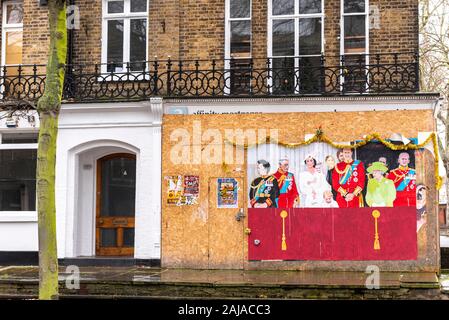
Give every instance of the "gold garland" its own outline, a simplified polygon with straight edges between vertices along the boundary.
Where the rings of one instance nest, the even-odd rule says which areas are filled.
[[[313,137],[303,142],[295,143],[287,143],[275,140],[268,136],[265,141],[252,144],[238,144],[232,141],[226,139],[225,142],[237,147],[246,149],[257,146],[261,144],[274,143],[281,146],[289,148],[295,148],[300,146],[309,145],[316,142],[326,143],[338,149],[348,149],[346,148],[354,149],[359,148],[374,140],[376,140],[380,142],[388,148],[395,151],[408,150],[417,150],[423,148],[432,140],[435,157],[435,172],[436,186],[439,191],[442,185],[442,177],[439,176],[439,157],[437,141],[437,137],[435,133],[431,133],[427,139],[422,144],[418,144],[396,145],[382,138],[379,134],[375,133],[368,135],[362,140],[355,144],[349,145],[341,144],[337,144],[331,141],[323,132],[319,127]]]

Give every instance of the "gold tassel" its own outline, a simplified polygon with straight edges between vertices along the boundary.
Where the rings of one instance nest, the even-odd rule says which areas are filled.
[[[281,247],[282,251],[286,251],[287,249],[286,239],[285,230],[285,219],[288,215],[287,211],[283,210],[280,215],[283,221],[282,220],[283,226],[282,241],[282,245]]]
[[[373,218],[374,216],[375,222],[375,237],[374,246],[374,250],[380,250],[380,244],[378,230],[378,218],[380,217],[380,213],[378,210],[374,210],[372,213]]]

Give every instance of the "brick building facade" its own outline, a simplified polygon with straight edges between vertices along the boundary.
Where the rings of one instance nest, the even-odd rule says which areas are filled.
[[[243,163],[229,165],[225,162],[177,164],[171,162],[172,147],[176,146],[170,135],[179,128],[195,137],[196,123],[220,133],[227,129],[279,129],[281,141],[302,142],[320,127],[334,141],[356,141],[374,132],[380,132],[385,140],[400,134],[420,142],[436,129],[433,114],[439,95],[419,93],[418,28],[418,0],[179,0],[70,0],[69,19],[78,11],[79,27],[69,30],[68,66],[59,126],[56,177],[58,256],[63,259],[100,256],[128,256],[169,267],[258,269],[313,269],[364,270],[370,261],[250,261],[249,252],[254,249],[248,223],[249,167],[249,153],[245,150]],[[0,157],[4,151],[5,169],[0,174],[0,262],[3,252],[22,252],[37,258],[37,217],[33,203],[32,176],[11,175],[19,158],[32,172],[34,160],[17,150],[30,150],[32,156],[37,144],[38,116],[31,111],[29,116],[16,119],[12,116],[0,120]],[[1,1],[2,71],[0,81],[2,100],[36,101],[43,92],[48,35],[46,6],[35,0]],[[416,240],[416,258],[405,261],[383,260],[377,262],[386,270],[439,271],[439,257],[435,249],[438,238],[437,209],[430,204],[424,228],[420,212],[417,232],[413,220],[411,238]],[[170,184],[166,178],[184,176],[199,183],[197,202],[184,207],[170,205]],[[216,195],[218,177],[232,178],[241,183],[237,216],[235,207],[218,210]],[[416,154],[420,181],[429,187],[428,199],[437,199],[431,151]],[[193,150],[199,146],[190,140],[184,144]],[[294,163],[299,171],[303,165],[302,158]],[[200,141],[200,151],[208,148]]]

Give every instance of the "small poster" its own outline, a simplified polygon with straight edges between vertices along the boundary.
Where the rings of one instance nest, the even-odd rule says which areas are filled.
[[[198,204],[199,192],[199,176],[186,175],[184,178],[184,188],[183,199],[183,204],[188,205]]]
[[[218,197],[217,204],[218,208],[238,208],[238,182],[233,178],[218,178],[218,191],[217,193]]]
[[[183,177],[181,174],[176,176],[166,176],[165,178],[167,182],[167,204],[180,206],[187,205],[193,205],[198,203],[199,191],[199,176],[194,176],[188,175]]]
[[[179,202],[180,204],[183,193],[183,191],[182,176],[167,176],[165,178],[167,182],[167,204],[170,205],[179,205]]]

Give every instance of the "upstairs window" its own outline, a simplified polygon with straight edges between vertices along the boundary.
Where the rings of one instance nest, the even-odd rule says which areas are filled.
[[[324,0],[269,0],[269,30],[268,53],[272,59],[273,77],[273,90],[278,90],[296,93],[307,93],[319,90],[319,79],[320,57],[323,51],[324,32],[323,13]]]
[[[342,54],[346,55],[355,54],[368,54],[368,5],[366,0],[342,0]]]
[[[3,66],[16,66],[22,63],[23,33],[23,5],[22,1],[8,1],[3,2],[2,33],[2,55],[1,60]],[[7,75],[18,75],[18,67],[9,67],[7,70]]]
[[[226,3],[225,47],[226,67],[230,72],[230,76],[227,83],[228,93],[237,94],[249,93],[251,90],[251,65],[252,35],[251,18],[252,12],[251,8],[252,4],[252,0],[227,0]]]
[[[366,91],[369,80],[367,70],[367,66],[369,62],[369,26],[368,11],[369,9],[368,0],[342,0],[341,5],[342,22],[341,25],[341,55],[345,57],[341,64],[345,67],[345,72],[342,89],[349,93],[354,92],[361,93]]]
[[[103,72],[127,72],[127,62],[129,62],[129,71],[134,72],[144,70],[147,58],[148,42],[147,36],[148,16],[148,0],[103,0],[103,34],[102,54]]]
[[[251,0],[228,0],[226,32],[227,34],[227,58],[251,58]]]

